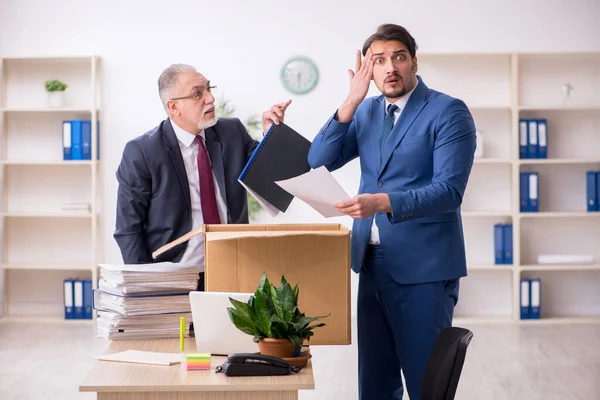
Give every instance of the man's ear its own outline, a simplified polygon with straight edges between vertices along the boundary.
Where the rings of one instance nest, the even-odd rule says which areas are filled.
[[[169,112],[170,115],[179,115],[180,111],[178,109],[178,105],[177,101],[176,101],[171,100],[167,101],[167,108]]]
[[[416,55],[413,59],[412,64],[412,71],[413,73],[417,73],[418,69],[418,61]]]

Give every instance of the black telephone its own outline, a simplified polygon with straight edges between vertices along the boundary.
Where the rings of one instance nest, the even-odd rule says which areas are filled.
[[[280,358],[254,353],[236,353],[228,356],[227,360],[223,365],[216,368],[216,372],[222,372],[229,376],[256,376],[279,375],[287,375],[291,372],[299,372],[301,368],[286,361]]]

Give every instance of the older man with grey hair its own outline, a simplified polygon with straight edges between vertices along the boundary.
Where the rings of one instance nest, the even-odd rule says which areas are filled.
[[[203,234],[198,236],[164,253],[154,260],[151,255],[153,251],[203,224],[248,223],[247,201],[246,192],[237,179],[258,144],[252,139],[238,118],[217,119],[212,91],[216,87],[192,66],[183,64],[173,64],[163,71],[158,80],[159,95],[168,117],[156,127],[126,144],[116,175],[119,184],[117,201],[115,239],[119,245],[124,263],[133,264],[167,261],[200,266],[203,270],[204,262]],[[262,114],[264,132],[274,123],[282,122],[290,100],[272,107]],[[203,290],[203,274],[200,275],[199,290]]]

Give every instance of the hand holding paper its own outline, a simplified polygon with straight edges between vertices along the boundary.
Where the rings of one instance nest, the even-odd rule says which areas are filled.
[[[391,212],[391,206],[389,196],[385,193],[371,194],[365,193],[356,196],[349,200],[342,202],[336,203],[335,206],[341,212],[355,219],[367,218],[379,212]]]
[[[349,196],[325,167],[320,167],[293,178],[281,181],[274,182],[288,192],[308,204],[318,212],[325,217],[344,216],[345,214],[338,210],[335,206],[336,203],[351,200]]]

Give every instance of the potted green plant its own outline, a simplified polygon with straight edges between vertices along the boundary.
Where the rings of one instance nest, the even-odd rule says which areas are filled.
[[[297,303],[299,291],[297,283],[293,289],[283,275],[279,287],[274,287],[263,273],[257,290],[246,303],[230,298],[233,307],[228,307],[229,318],[235,326],[244,333],[254,336],[254,340],[258,345],[260,353],[282,358],[295,357],[299,355],[304,341],[310,341],[310,337],[314,334],[313,329],[325,326],[325,323],[310,324],[325,317],[308,317],[298,309]]]
[[[46,90],[48,93],[48,103],[50,107],[61,107],[64,103],[64,91],[68,88],[67,84],[59,80],[47,80],[45,83]]]

